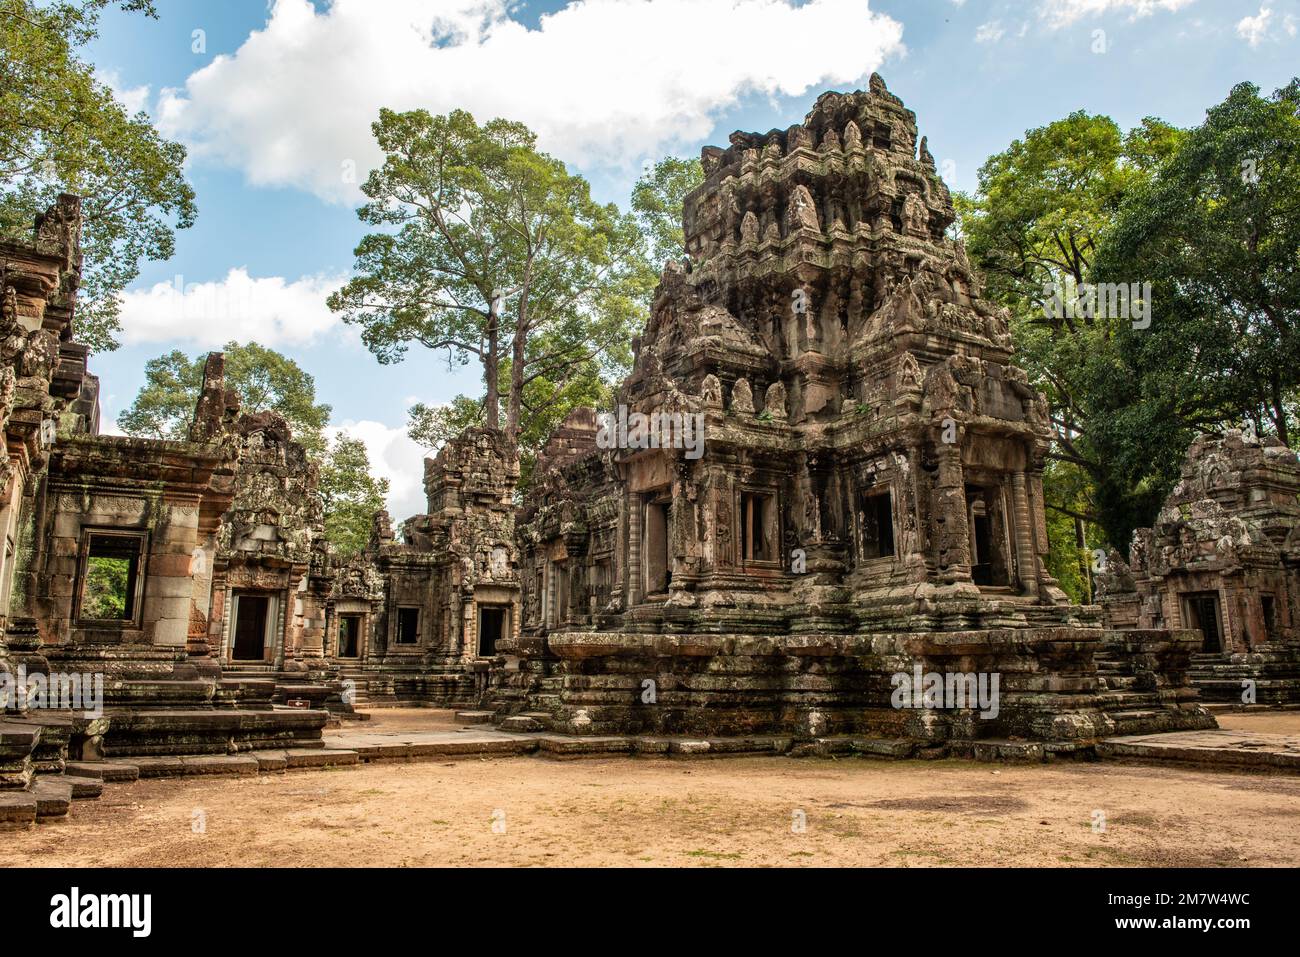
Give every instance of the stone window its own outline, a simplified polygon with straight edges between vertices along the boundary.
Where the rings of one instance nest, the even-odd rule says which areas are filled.
[[[478,648],[478,656],[489,657],[495,655],[498,642],[505,637],[508,618],[508,608],[505,606],[479,605]]]
[[[745,562],[776,562],[778,553],[777,499],[775,494],[762,492],[742,492],[740,509],[742,553]]]
[[[870,560],[895,556],[895,544],[892,499],[892,492],[888,487],[871,489],[862,496],[859,514],[861,527],[862,553],[863,560]]]
[[[405,645],[413,645],[418,643],[419,633],[419,609],[414,607],[400,607],[397,612],[397,628],[395,643]]]
[[[84,621],[103,622],[131,622],[136,620],[140,603],[140,570],[144,548],[144,534],[88,532],[84,541],[79,598],[79,618]]]
[[[339,616],[337,657],[354,658],[359,657],[362,616],[358,614],[344,614]]]

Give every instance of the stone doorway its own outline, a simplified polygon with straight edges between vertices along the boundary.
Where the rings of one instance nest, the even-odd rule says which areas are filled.
[[[1202,653],[1216,653],[1224,652],[1222,637],[1222,621],[1219,597],[1217,592],[1198,592],[1183,594],[1184,621],[1187,627],[1198,629],[1203,633]]]
[[[343,614],[339,619],[337,656],[344,658],[355,658],[359,657],[362,616],[354,614]]]
[[[966,491],[969,513],[971,571],[973,583],[982,587],[1005,587],[1010,585],[1010,564],[1008,560],[1008,538],[1001,498],[996,488],[972,485],[967,485]]]
[[[237,593],[234,597],[234,633],[232,637],[231,661],[262,661],[266,660],[267,639],[270,623],[272,601],[270,596],[262,594],[245,594]]]
[[[645,507],[645,532],[643,548],[645,575],[645,586],[647,595],[662,594],[667,592],[671,576],[668,532],[670,500],[648,501]]]
[[[507,608],[503,606],[479,605],[478,655],[482,657],[490,657],[495,655],[498,642],[505,636],[507,617]]]

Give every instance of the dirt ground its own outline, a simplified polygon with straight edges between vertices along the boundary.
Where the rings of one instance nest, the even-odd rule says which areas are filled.
[[[909,762],[780,758],[704,759],[623,758],[570,760],[519,757],[363,765],[359,767],[230,778],[158,779],[108,787],[100,801],[78,802],[67,821],[3,835],[0,865],[343,866],[494,865],[739,866],[1146,866],[1300,866],[1300,777],[1193,770],[1110,763],[999,766],[963,761]],[[376,711],[368,731],[441,726],[448,714]],[[1225,726],[1295,731],[1300,714],[1226,715]]]

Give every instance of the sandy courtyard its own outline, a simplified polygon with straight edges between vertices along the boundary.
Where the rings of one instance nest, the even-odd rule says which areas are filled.
[[[242,777],[158,779],[109,786],[100,801],[78,802],[67,821],[3,835],[0,865],[171,866],[670,865],[1025,866],[1297,866],[1300,860],[1300,777],[1190,770],[1113,763],[1001,766],[962,761],[939,762],[761,758],[695,760],[647,758],[561,760],[518,757],[398,763]],[[435,724],[427,715],[380,714],[371,730]],[[1225,726],[1268,719],[1230,717]]]

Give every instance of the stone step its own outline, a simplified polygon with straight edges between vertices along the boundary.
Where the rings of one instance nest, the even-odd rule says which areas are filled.
[[[519,714],[504,719],[498,726],[500,730],[518,733],[531,733],[548,730],[549,722],[543,721],[537,715]],[[550,718],[542,714],[541,718]]]
[[[354,765],[359,762],[359,753],[353,749],[290,749],[253,752],[250,756],[257,760],[262,771],[274,771],[303,768],[342,766]]]
[[[112,723],[103,743],[103,752],[110,757],[129,757],[140,755],[167,757],[184,754],[225,756],[232,751],[270,750],[280,747],[321,747],[320,734],[330,716],[323,710],[268,708],[259,710],[232,709],[192,710],[160,709],[109,713]]]
[[[105,783],[101,780],[76,776],[70,776],[65,774],[63,780],[72,786],[74,800],[97,799],[102,795]]]
[[[48,776],[38,776],[34,781],[30,792],[36,800],[36,815],[38,820],[63,817],[68,814],[73,798],[74,786]]]
[[[168,777],[207,774],[228,774],[233,775],[258,774],[260,764],[256,758],[246,755],[189,755],[183,756],[171,755],[167,756],[140,756],[125,760],[109,758],[105,763],[135,767],[140,778]]]
[[[457,711],[454,716],[456,720],[467,725],[492,723],[494,712],[488,711]]]
[[[0,831],[7,828],[24,827],[34,824],[36,820],[37,799],[30,791],[0,791]]]
[[[138,766],[124,762],[104,761],[73,761],[66,764],[65,775],[70,777],[74,776],[100,780],[106,782],[129,782],[138,780],[140,773]]]

